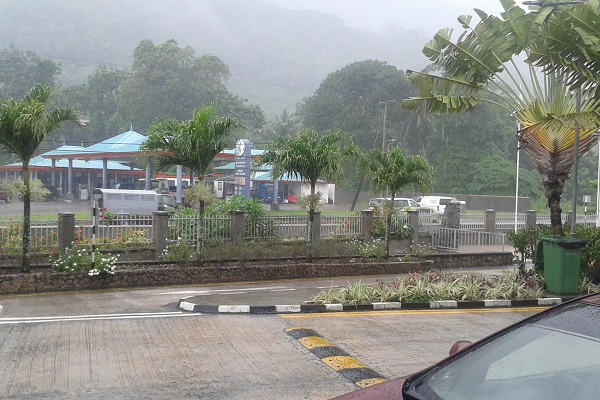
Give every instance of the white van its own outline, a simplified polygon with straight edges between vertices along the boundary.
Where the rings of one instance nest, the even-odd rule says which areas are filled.
[[[96,188],[93,193],[92,199],[98,202],[98,207],[118,216],[149,216],[156,211],[160,211],[175,212],[175,208],[172,206],[174,202],[174,197],[171,202],[172,195],[159,194],[152,190],[136,190],[114,189],[108,189]]]
[[[451,203],[452,197],[440,196],[422,196],[417,198],[416,202],[421,206],[430,208],[438,214],[444,214],[445,209],[447,205]]]

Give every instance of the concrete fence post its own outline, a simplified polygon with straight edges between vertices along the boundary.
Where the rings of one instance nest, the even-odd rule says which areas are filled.
[[[534,228],[537,224],[537,212],[534,210],[528,210],[526,213],[526,228]]]
[[[409,225],[410,225],[412,229],[411,240],[413,244],[417,244],[418,242],[419,230],[419,211],[417,210],[408,210],[408,217]]]
[[[496,214],[495,210],[491,209],[487,209],[485,212],[485,231],[488,232],[495,232],[496,228]]]
[[[59,254],[64,254],[66,249],[70,249],[72,246],[75,239],[75,214],[68,212],[58,213],[57,237]]]
[[[244,239],[245,223],[245,212],[238,210],[231,212],[231,239],[233,243],[242,243]]]
[[[158,211],[152,213],[152,223],[153,227],[152,232],[152,238],[154,243],[154,247],[157,255],[158,256],[166,249],[167,245],[168,232],[169,232],[168,224],[168,220],[169,216],[167,212],[163,211]]]
[[[362,237],[364,242],[372,241],[372,230],[374,222],[373,210],[361,210],[361,215]]]
[[[315,211],[314,214],[314,219],[312,229],[312,237],[314,241],[316,241],[320,240],[321,234],[320,236],[321,226],[321,212],[319,211]]]

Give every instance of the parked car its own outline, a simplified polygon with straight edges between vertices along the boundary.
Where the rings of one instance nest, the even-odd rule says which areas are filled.
[[[432,210],[426,207],[422,207],[414,200],[410,198],[394,198],[394,208],[402,210],[418,210],[420,214],[431,214]],[[389,197],[387,198],[375,198],[370,200],[369,205],[369,209],[381,208],[386,201],[391,202],[391,198]]]
[[[600,398],[600,298],[600,294],[594,294],[567,302],[526,319],[473,344],[465,341],[457,342],[452,348],[448,358],[423,371],[410,376],[392,380],[340,396],[338,400],[398,399],[403,400],[471,400],[479,399],[492,400],[520,399],[547,400],[594,400]]]
[[[0,190],[0,200],[4,200],[5,203],[10,203],[12,199],[12,196],[8,193],[4,191]]]

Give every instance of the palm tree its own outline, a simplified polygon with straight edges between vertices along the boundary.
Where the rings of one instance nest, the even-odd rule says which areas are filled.
[[[344,161],[347,156],[359,156],[358,148],[352,143],[351,138],[338,130],[325,132],[322,136],[312,129],[303,129],[294,137],[278,137],[267,145],[267,149],[260,158],[257,165],[271,164],[273,168],[271,174],[273,179],[280,179],[285,174],[307,181],[310,185],[309,210],[308,243],[313,242],[312,230],[315,211],[320,198],[316,193],[316,186],[319,179],[326,179],[330,181],[342,179]]]
[[[406,156],[404,152],[401,148],[395,147],[386,152],[379,150],[372,150],[367,158],[363,163],[363,167],[368,174],[371,175],[371,185],[376,191],[389,192],[391,199],[391,203],[390,207],[384,207],[386,216],[385,250],[388,257],[389,255],[389,241],[392,218],[394,211],[394,200],[397,193],[404,187],[408,185],[413,185],[418,188],[423,192],[428,191],[433,183],[433,170],[427,160],[421,156]]]
[[[230,135],[241,126],[235,119],[217,116],[218,108],[211,105],[204,105],[195,112],[190,120],[182,122],[172,118],[163,119],[150,126],[148,138],[142,145],[140,150],[157,156],[159,169],[174,165],[180,165],[188,168],[203,182],[207,169],[217,154],[231,146]],[[200,215],[204,214],[204,201],[200,199]]]
[[[31,192],[29,162],[34,156],[38,148],[51,132],[61,127],[63,122],[71,121],[82,127],[86,124],[76,112],[69,108],[58,108],[48,111],[46,103],[56,92],[56,88],[35,85],[23,99],[17,100],[10,98],[3,101],[0,107],[0,144],[18,157],[22,163],[23,169],[22,173],[23,177],[24,189],[22,194],[24,203],[22,242],[21,267],[22,271],[28,271],[30,267]]]
[[[182,122],[173,118],[163,119],[151,125],[147,140],[141,145],[141,150],[157,156],[159,169],[173,165],[179,165],[189,168],[199,179],[202,186],[207,169],[217,154],[228,148],[231,144],[229,139],[234,130],[242,126],[235,119],[217,116],[218,108],[211,105],[204,105],[195,112],[190,120]],[[196,252],[200,255],[202,240],[202,230],[204,225],[205,199],[201,197],[199,201],[199,216]]]
[[[592,134],[600,125],[599,107],[600,103],[589,86],[582,88],[580,107],[574,90],[558,75],[551,73],[543,75],[541,70],[529,64],[525,73],[517,65],[517,56],[523,53],[529,57],[532,43],[552,13],[552,8],[541,8],[539,13],[527,13],[511,0],[502,0],[505,11],[500,18],[475,10],[481,20],[473,29],[470,16],[463,16],[458,19],[466,30],[454,43],[451,39],[452,29],[442,29],[423,49],[424,54],[446,73],[442,76],[408,71],[409,78],[417,87],[419,96],[403,101],[402,107],[409,110],[425,112],[451,112],[470,111],[481,101],[492,103],[503,108],[519,122],[518,140],[522,149],[529,154],[542,178],[554,234],[562,235],[561,211],[560,202],[565,181],[568,177],[574,161],[575,133],[579,128],[580,136],[580,154],[587,152],[595,143]]]

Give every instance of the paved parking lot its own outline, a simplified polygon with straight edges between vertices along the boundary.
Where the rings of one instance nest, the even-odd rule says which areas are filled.
[[[182,291],[231,290],[239,285],[187,286],[129,290],[59,293],[40,295],[0,296],[0,357],[3,361],[0,371],[0,398],[13,399],[34,398],[57,399],[165,399],[326,399],[356,389],[355,385],[327,366],[285,332],[289,328],[302,326],[312,329],[385,377],[392,378],[416,371],[444,357],[455,340],[462,339],[475,340],[535,312],[531,310],[398,311],[354,313],[284,315],[208,315],[180,312],[176,307]]]

